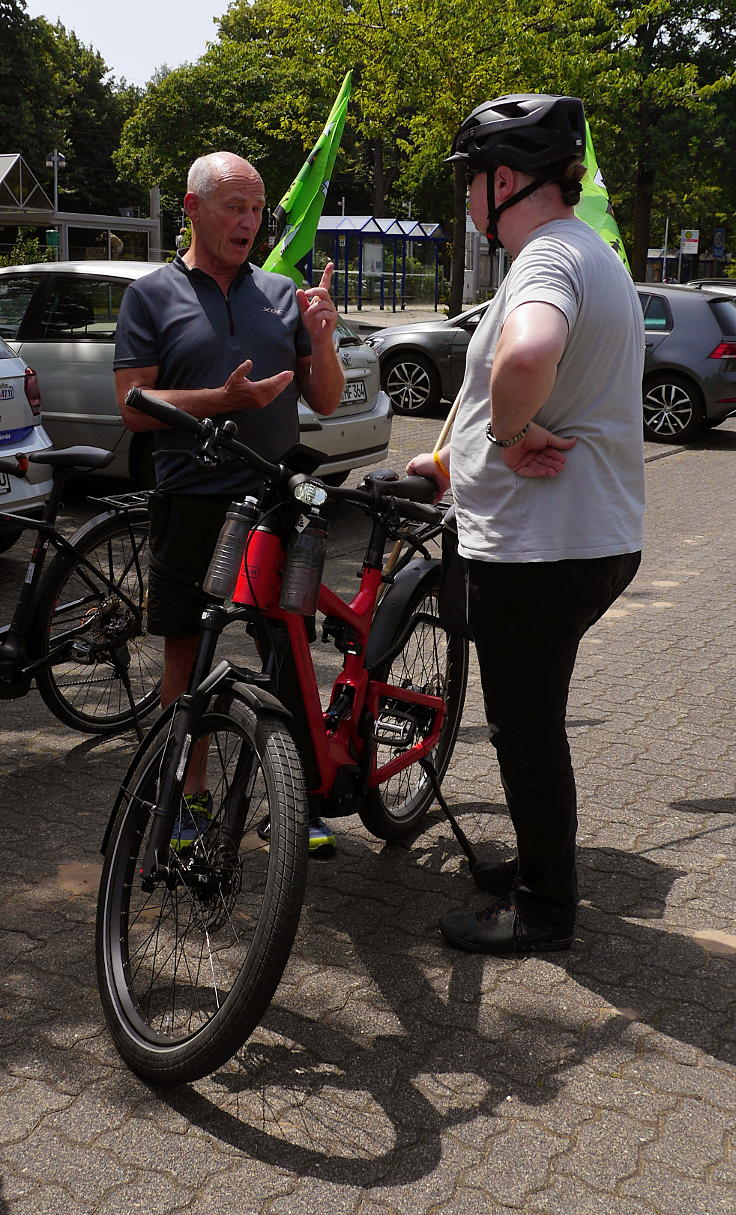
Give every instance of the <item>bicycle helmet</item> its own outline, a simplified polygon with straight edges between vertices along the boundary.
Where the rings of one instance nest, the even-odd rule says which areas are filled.
[[[493,172],[488,172],[489,218],[489,240],[497,238],[497,221],[502,212],[556,176],[572,161],[582,161],[585,151],[586,135],[583,103],[577,98],[544,94],[512,94],[482,103],[464,120],[455,136],[448,162],[465,162],[471,171],[492,170],[501,164],[533,176],[533,182],[496,209],[493,194]]]

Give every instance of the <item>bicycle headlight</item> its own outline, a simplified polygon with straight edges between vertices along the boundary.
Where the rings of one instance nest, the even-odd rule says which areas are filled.
[[[327,499],[327,490],[321,485],[311,481],[304,481],[295,487],[293,493],[295,498],[302,504],[308,506],[314,506],[318,507],[324,504]]]

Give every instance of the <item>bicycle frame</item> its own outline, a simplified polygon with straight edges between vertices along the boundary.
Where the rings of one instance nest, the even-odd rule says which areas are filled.
[[[155,805],[150,806],[154,818],[142,869],[144,884],[169,877],[166,859],[173,822],[184,785],[186,769],[198,722],[216,693],[226,684],[235,685],[253,704],[288,717],[307,772],[312,768],[317,779],[306,784],[309,798],[328,798],[346,777],[349,794],[346,806],[330,803],[331,816],[355,813],[355,793],[362,796],[398,772],[426,758],[439,741],[446,714],[445,699],[374,679],[370,670],[383,667],[404,644],[403,635],[368,668],[365,663],[366,648],[384,575],[375,554],[383,551],[383,527],[375,522],[356,596],[347,603],[323,583],[319,590],[318,609],[325,617],[325,635],[332,636],[344,654],[344,665],[334,681],[328,707],[323,710],[304,617],[279,607],[285,544],[271,531],[255,555],[248,541],[265,536],[257,529],[249,534],[231,608],[212,604],[203,614],[202,631],[188,690],[172,708],[170,734]],[[378,768],[370,742],[381,713],[381,701],[389,701],[388,716],[419,713],[428,724],[420,739]],[[219,636],[230,623],[244,620],[252,624],[269,649],[261,673],[237,668],[225,660],[212,668]],[[283,627],[298,683],[296,696],[284,697],[278,674],[278,657],[268,645],[270,624]],[[118,797],[103,842],[103,852],[118,805]],[[409,725],[397,742],[408,741],[412,731]],[[119,797],[128,791],[125,778]]]

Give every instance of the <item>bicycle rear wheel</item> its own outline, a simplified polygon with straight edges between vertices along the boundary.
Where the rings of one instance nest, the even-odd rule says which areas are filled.
[[[410,598],[396,626],[397,638],[408,626],[409,630],[405,644],[394,660],[374,673],[377,679],[401,687],[444,698],[446,702],[446,715],[438,744],[427,757],[434,765],[441,781],[450,762],[461,721],[467,683],[469,650],[467,640],[446,630],[439,619],[438,605],[441,574],[438,566]],[[400,771],[368,794],[360,816],[366,828],[380,839],[399,838],[412,830],[426,813],[435,795],[426,772],[416,763]],[[373,738],[376,767],[383,766],[416,740],[422,729],[420,721],[409,743],[398,744]],[[380,735],[382,718],[392,723],[392,705],[387,701],[375,725],[374,733]]]
[[[32,652],[39,659],[60,650],[63,660],[38,672],[36,683],[46,705],[64,724],[88,733],[113,733],[128,726],[158,706],[159,686],[163,669],[163,639],[147,634],[148,516],[144,508],[106,516],[83,532],[71,553],[58,553],[43,577],[31,640]]]
[[[225,693],[202,718],[197,738],[208,738],[208,781],[212,804],[199,836],[184,849],[175,832],[169,854],[169,877],[145,891],[139,873],[146,847],[170,719],[159,722],[141,755],[109,837],[100,888],[97,922],[97,974],[104,1010],[118,1050],[134,1072],[157,1083],[178,1083],[200,1078],[225,1062],[245,1041],[257,1025],[276,990],[289,955],[301,911],[308,856],[307,808],[300,762],[290,734],[278,717],[253,712],[235,693]],[[268,844],[256,833],[265,818],[269,820]]]

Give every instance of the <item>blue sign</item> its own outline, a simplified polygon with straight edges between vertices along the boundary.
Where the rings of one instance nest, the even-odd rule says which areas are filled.
[[[725,242],[725,227],[719,227],[714,229],[713,233],[712,248],[712,257],[716,260],[725,260],[726,255]]]

